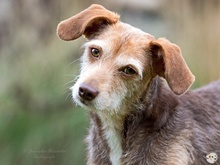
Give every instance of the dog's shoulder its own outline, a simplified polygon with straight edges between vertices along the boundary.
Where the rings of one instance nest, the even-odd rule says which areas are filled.
[[[195,110],[196,111],[200,111],[200,113],[209,113],[209,116],[213,118],[212,114],[213,115],[220,115],[220,81],[215,81],[205,86],[199,88],[192,91],[191,94],[188,99],[191,100],[193,100],[193,104],[195,104],[198,106],[193,106]]]
[[[211,99],[214,97],[216,98],[214,99],[220,99],[220,80],[216,81],[215,81],[207,85],[197,89],[193,91],[195,93],[201,96],[201,97],[205,97]]]
[[[204,106],[215,107],[215,103],[220,109],[220,80],[216,81],[215,81],[209,84],[194,90],[187,92],[183,95],[180,97],[181,103],[182,101],[185,106],[191,106],[195,108],[199,109],[198,107]],[[207,111],[209,109],[208,107]]]

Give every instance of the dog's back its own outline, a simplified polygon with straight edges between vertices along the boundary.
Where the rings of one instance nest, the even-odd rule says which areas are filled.
[[[220,157],[220,81],[217,81],[203,87],[187,93],[182,96],[182,104],[188,112],[192,117],[192,133],[194,134],[193,145],[195,149],[194,155],[197,161],[193,164],[207,164],[208,157],[205,157],[210,153],[214,153]],[[220,164],[220,160],[219,160],[214,164]]]

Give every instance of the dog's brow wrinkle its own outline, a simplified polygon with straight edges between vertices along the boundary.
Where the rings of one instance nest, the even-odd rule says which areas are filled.
[[[98,40],[92,40],[84,44],[85,47],[88,47],[92,45],[96,45],[101,47],[104,48],[105,46],[106,45],[104,40],[100,40],[96,39]]]
[[[136,68],[138,73],[140,77],[140,79],[143,79],[143,74],[142,76],[143,70],[143,68],[139,60],[138,60],[134,58],[128,58],[128,55],[122,54],[120,55],[119,55],[117,59],[118,65],[122,67],[127,65],[131,65],[135,67]]]

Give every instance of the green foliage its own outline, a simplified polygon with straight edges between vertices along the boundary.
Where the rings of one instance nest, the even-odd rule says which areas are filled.
[[[35,43],[26,35],[26,40],[18,41],[21,36],[20,33],[13,37],[16,40],[9,45],[4,46],[0,55],[0,133],[0,165],[10,165],[14,164],[21,165],[58,165],[63,164],[68,165],[77,164],[85,164],[85,151],[84,140],[88,126],[88,118],[85,112],[81,109],[73,106],[71,95],[69,88],[75,83],[73,81],[78,73],[79,67],[78,53],[81,54],[83,50],[78,50],[79,45],[75,42],[75,46],[70,46],[70,44],[64,43],[58,39],[55,32],[56,28],[51,29],[52,34],[48,39],[48,43],[43,42]]]
[[[75,78],[77,64],[68,65],[72,54],[68,57],[66,53],[68,49],[63,52],[53,48],[58,44],[62,45],[58,39],[52,39],[56,41],[46,47],[41,46],[41,50],[35,50],[27,55],[18,54],[12,60],[3,57],[1,62],[4,67],[0,71],[1,87],[0,98],[1,102],[0,107],[0,164],[8,165],[13,164],[29,165],[42,164],[51,164],[55,165],[66,164],[85,164],[85,147],[83,141],[88,126],[87,122],[87,118],[83,110],[74,107],[71,101],[70,91],[68,88],[73,84],[72,80]],[[71,76],[66,75],[71,72]],[[66,84],[69,80],[70,84]]]
[[[72,111],[60,112],[56,112],[52,114],[42,115],[30,113],[20,113],[16,115],[12,116],[3,115],[0,117],[1,123],[0,134],[1,132],[0,144],[1,148],[0,155],[0,163],[5,165],[16,164],[22,164],[20,165],[29,164],[52,164],[50,165],[71,164],[73,163],[78,164],[84,164],[85,159],[84,156],[84,145],[82,145],[82,138],[80,138],[85,136],[86,119],[80,110],[72,110]]]

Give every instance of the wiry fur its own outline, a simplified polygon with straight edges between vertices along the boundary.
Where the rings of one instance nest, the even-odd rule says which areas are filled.
[[[218,155],[220,155],[220,139],[219,141],[220,133],[220,122],[218,118],[220,114],[220,104],[218,100],[220,100],[220,96],[215,96],[214,101],[210,102],[210,99],[199,94],[200,92],[205,93],[202,95],[213,95],[212,90],[216,89],[215,93],[220,92],[220,82],[209,85],[209,89],[203,88],[195,91],[187,92],[185,95],[177,97],[162,84],[160,78],[156,77],[152,83],[152,94],[148,93],[152,99],[149,100],[147,95],[144,100],[139,104],[139,108],[134,105],[135,112],[129,114],[124,118],[123,129],[121,132],[123,153],[121,159],[122,164],[136,164],[159,165],[157,164],[166,165],[203,165],[207,164],[205,156],[211,152],[214,152]],[[95,138],[91,141],[87,141],[94,146],[100,145],[105,135],[103,134],[99,137]],[[95,162],[100,162],[110,158],[108,153],[105,158],[101,159],[99,156]],[[102,130],[103,126],[97,127],[93,123],[91,129],[92,131],[95,126],[97,130]],[[99,152],[103,151],[103,149],[94,151],[95,155],[99,155]],[[93,136],[97,132],[90,132],[89,136]],[[220,164],[219,160],[214,164]],[[152,110],[148,108],[152,106]],[[93,122],[93,117],[90,118]]]
[[[88,145],[87,159],[87,164],[92,165],[193,165],[203,165],[207,164],[206,155],[214,151],[220,157],[220,80],[202,88],[192,91],[187,91],[193,82],[194,77],[185,62],[177,45],[171,43],[167,40],[162,38],[156,39],[151,35],[124,23],[120,22],[118,15],[107,10],[103,7],[99,5],[92,5],[92,6],[73,17],[62,22],[58,27],[58,34],[62,40],[73,40],[84,34],[89,41],[85,45],[85,51],[82,58],[81,72],[75,85],[71,88],[74,101],[89,110],[91,125],[86,141]],[[127,74],[123,69],[129,66],[135,70],[135,74]],[[91,48],[95,48],[99,50],[99,55],[95,58],[91,53]],[[86,99],[85,95],[85,91],[90,93]],[[168,86],[163,82],[163,78],[167,81]],[[220,165],[220,159],[215,164]]]

